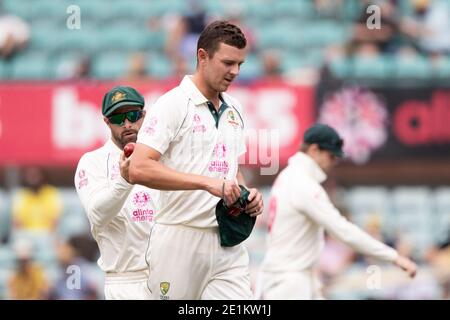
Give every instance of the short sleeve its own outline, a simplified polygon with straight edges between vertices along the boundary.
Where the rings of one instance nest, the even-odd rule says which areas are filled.
[[[139,132],[137,142],[144,144],[158,151],[159,153],[164,154],[167,150],[171,142],[175,137],[181,125],[180,121],[182,110],[180,105],[181,101],[177,102],[176,99],[169,99],[162,97],[151,107],[150,107],[144,120],[144,122]]]

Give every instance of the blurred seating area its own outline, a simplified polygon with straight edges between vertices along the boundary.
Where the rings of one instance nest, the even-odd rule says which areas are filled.
[[[267,51],[277,51],[277,68],[279,76],[314,77],[314,73],[329,72],[325,74],[346,80],[419,80],[446,82],[450,76],[450,45],[447,34],[450,29],[450,0],[380,0],[376,1],[342,0],[250,0],[246,1],[230,0],[173,0],[157,1],[135,0],[126,1],[116,0],[37,0],[1,0],[1,17],[16,16],[29,26],[28,43],[5,58],[0,59],[0,79],[19,80],[79,79],[83,78],[106,79],[126,78],[131,69],[136,68],[136,53],[143,55],[144,61],[140,64],[140,73],[144,79],[158,79],[176,76],[191,71],[195,64],[195,49],[198,33],[207,22],[216,18],[227,18],[240,25],[246,34],[250,44],[250,53],[241,71],[241,81],[250,80],[272,73],[274,63],[268,64],[264,56]],[[368,5],[374,3],[378,6],[381,19],[378,30],[372,14],[378,10],[367,11]]]
[[[23,278],[22,283],[32,286],[33,281],[26,277],[31,276],[22,268],[23,260],[41,273],[45,284],[42,292],[38,295],[31,296],[32,299],[87,299],[103,297],[103,272],[97,267],[98,251],[97,246],[90,234],[89,223],[77,195],[75,190],[71,188],[57,188],[61,197],[62,209],[54,229],[50,230],[40,230],[20,228],[12,222],[16,219],[13,215],[13,202],[16,201],[19,189],[8,191],[0,190],[0,299],[26,299],[27,295],[14,295],[11,286],[11,281],[14,277]],[[70,267],[81,268],[80,274],[81,286],[78,290],[68,290],[64,280],[72,274]]]

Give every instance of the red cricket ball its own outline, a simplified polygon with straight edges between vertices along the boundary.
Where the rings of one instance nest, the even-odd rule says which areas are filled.
[[[126,144],[123,150],[125,155],[127,158],[132,154],[134,150],[135,144],[134,142],[131,142]]]

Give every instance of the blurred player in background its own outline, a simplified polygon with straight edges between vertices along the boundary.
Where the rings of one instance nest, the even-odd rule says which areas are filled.
[[[111,131],[111,139],[102,147],[94,151],[86,153],[80,160],[75,174],[75,186],[91,225],[91,232],[98,244],[101,256],[98,261],[100,268],[106,273],[105,282],[105,299],[145,299],[150,298],[147,287],[148,269],[145,259],[145,253],[158,195],[157,191],[141,186],[134,186],[128,183],[123,177],[128,176],[129,160],[124,156],[123,148],[127,143],[136,141],[138,131],[142,125],[145,114],[144,105],[144,97],[133,88],[120,86],[112,89],[104,96],[102,110],[104,121]]]
[[[162,190],[160,207],[150,239],[148,253],[150,264],[149,287],[155,299],[252,299],[249,272],[249,258],[246,248],[241,244],[230,247],[220,247],[215,208],[221,197],[229,204],[234,204],[240,196],[240,188],[238,184],[245,185],[244,179],[238,168],[238,157],[246,152],[240,104],[225,92],[238,74],[246,55],[246,38],[238,27],[225,21],[215,21],[206,27],[201,34],[197,46],[197,70],[193,76],[185,76],[180,85],[162,96],[152,108],[142,127],[129,169],[130,181]],[[263,209],[262,196],[256,189],[249,189],[250,193],[246,213],[255,216],[261,214]]]
[[[301,151],[290,158],[287,168],[282,171],[276,180],[273,187],[270,205],[269,230],[269,240],[268,249],[262,267],[261,286],[263,299],[322,299],[321,286],[315,270],[324,245],[324,230],[361,253],[385,261],[392,262],[407,272],[410,277],[415,277],[417,265],[409,259],[400,255],[393,249],[380,242],[344,218],[333,205],[321,184],[326,180],[326,175],[343,155],[342,147],[343,141],[335,130],[327,125],[317,124],[308,129],[305,133]]]

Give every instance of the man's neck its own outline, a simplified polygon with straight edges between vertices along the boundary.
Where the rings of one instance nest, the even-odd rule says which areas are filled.
[[[191,79],[200,92],[205,96],[205,98],[212,102],[216,109],[218,110],[220,106],[219,92],[215,91],[208,87],[203,78],[197,73],[195,73]]]
[[[111,140],[115,146],[116,145],[120,150],[123,150],[124,146],[118,141],[115,139],[113,138],[115,137],[111,137]]]

